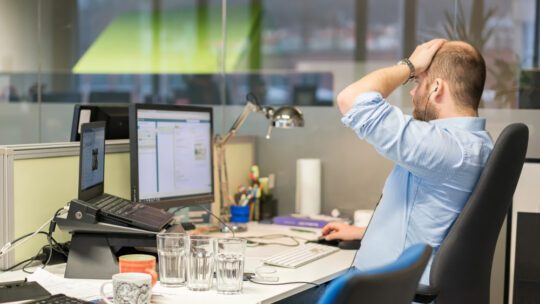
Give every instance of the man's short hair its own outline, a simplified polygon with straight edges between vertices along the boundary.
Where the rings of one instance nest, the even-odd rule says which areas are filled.
[[[427,72],[428,79],[441,78],[449,82],[450,87],[450,91],[458,105],[476,110],[478,110],[479,104],[484,87],[486,76],[486,67],[485,62],[480,52],[470,45],[463,42],[446,42],[435,55]]]

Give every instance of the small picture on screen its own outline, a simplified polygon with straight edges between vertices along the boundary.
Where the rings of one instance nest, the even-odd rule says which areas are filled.
[[[95,148],[93,149],[92,150],[92,171],[94,171],[98,169],[98,150],[99,149]]]

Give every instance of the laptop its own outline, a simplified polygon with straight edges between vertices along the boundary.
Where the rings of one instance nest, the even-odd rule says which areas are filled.
[[[112,195],[104,193],[104,171],[105,149],[105,133],[106,123],[102,121],[83,124],[81,128],[80,149],[79,180],[79,186],[78,199],[91,205],[97,209],[97,220],[103,222],[118,225],[138,228],[156,232],[160,231],[171,223],[174,215],[163,210],[140,203],[135,203],[125,199]]]

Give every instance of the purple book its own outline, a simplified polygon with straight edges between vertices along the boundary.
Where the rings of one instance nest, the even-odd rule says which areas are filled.
[[[273,223],[276,224],[281,225],[298,226],[302,227],[321,228],[328,224],[328,221],[317,219],[306,218],[289,216],[278,216],[273,218]]]

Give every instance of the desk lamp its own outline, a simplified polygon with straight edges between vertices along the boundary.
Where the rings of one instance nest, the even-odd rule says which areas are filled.
[[[262,113],[270,122],[266,136],[269,140],[273,127],[280,128],[304,127],[304,122],[303,115],[301,111],[295,107],[291,106],[284,106],[275,110],[271,107],[267,106],[261,106],[254,94],[250,93],[246,97],[246,104],[242,112],[229,130],[223,137],[217,135],[215,139],[215,145],[217,154],[218,176],[221,197],[222,207],[226,207],[234,204],[234,200],[228,189],[228,179],[225,156],[225,146],[229,140],[233,137],[245,121],[249,114],[253,112]]]

